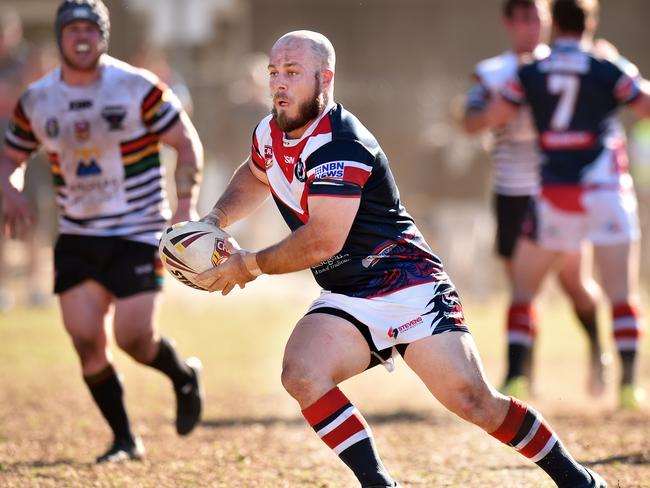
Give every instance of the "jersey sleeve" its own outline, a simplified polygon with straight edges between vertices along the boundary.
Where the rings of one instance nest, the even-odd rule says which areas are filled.
[[[612,63],[612,67],[615,71],[615,75],[616,80],[614,86],[613,94],[617,102],[622,105],[626,105],[633,102],[641,94],[641,88],[642,78],[638,69],[635,65],[623,57],[619,57],[616,61]]]
[[[266,172],[266,162],[263,156],[259,147],[259,143],[257,137],[257,130],[258,124],[253,131],[252,138],[251,155],[251,159],[255,166],[261,171]]]
[[[375,159],[373,155],[362,145],[358,142],[350,140],[331,142],[325,145],[308,158],[306,163],[308,196],[314,195],[340,197],[360,197],[364,186],[371,175]]]
[[[149,88],[141,103],[141,114],[142,120],[150,132],[158,136],[162,135],[178,121],[182,109],[180,101],[178,98],[166,84],[156,79]]]
[[[472,76],[472,85],[466,93],[466,104],[465,108],[466,112],[479,111],[479,112],[485,109],[490,99],[490,92],[483,82],[478,74],[474,73]]]
[[[506,81],[499,92],[502,97],[509,102],[518,106],[522,105],[526,103],[525,89],[521,77],[521,69],[515,76],[514,76]]]
[[[24,153],[28,156],[39,147],[39,142],[33,131],[30,119],[24,108],[24,101],[22,97],[16,105],[8,127],[5,134],[5,143],[14,150]]]

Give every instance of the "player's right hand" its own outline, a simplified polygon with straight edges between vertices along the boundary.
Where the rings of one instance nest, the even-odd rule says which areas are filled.
[[[3,211],[3,233],[4,237],[24,239],[35,223],[35,214],[28,200],[24,194],[15,190],[11,190],[3,193],[2,197]]]

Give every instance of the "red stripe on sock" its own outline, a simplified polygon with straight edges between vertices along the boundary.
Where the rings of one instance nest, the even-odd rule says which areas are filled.
[[[355,414],[350,417],[339,426],[331,432],[322,437],[322,439],[332,450],[334,448],[358,432],[365,430],[366,427],[364,422]]]
[[[614,332],[615,339],[640,339],[642,335],[642,331],[639,329],[625,329],[621,330],[618,330]]]
[[[523,455],[528,458],[531,458],[538,454],[546,445],[552,435],[550,428],[545,421],[542,421],[537,431],[533,437],[527,445],[519,451]]]
[[[495,431],[489,434],[491,435],[503,443],[506,444],[512,440],[515,436],[522,424],[527,410],[527,405],[517,399],[510,397],[510,404],[508,412],[501,426]]]
[[[321,422],[347,404],[350,403],[346,396],[340,391],[338,387],[334,387],[314,403],[301,412],[310,425],[313,426]]]
[[[527,333],[532,337],[536,336],[537,328],[537,322],[538,320],[536,310],[532,304],[512,304],[509,309],[507,321],[507,327],[509,331],[522,331]]]
[[[637,318],[637,319],[641,317],[640,309],[634,304],[630,303],[622,303],[614,306],[612,311],[614,319],[615,319],[627,316],[631,316]]]

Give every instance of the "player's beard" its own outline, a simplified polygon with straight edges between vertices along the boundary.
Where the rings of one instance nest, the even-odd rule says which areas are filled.
[[[279,113],[274,105],[272,111],[273,118],[278,127],[284,132],[288,133],[305,126],[311,121],[317,118],[320,114],[324,107],[324,99],[320,84],[320,73],[316,73],[315,78],[314,94],[311,99],[301,103],[298,108],[298,115],[294,118],[290,118],[284,113]]]
[[[90,62],[86,64],[82,65],[78,64],[73,61],[61,50],[61,55],[63,63],[67,66],[73,70],[81,72],[91,72],[97,69],[101,57],[104,52],[103,48],[97,54],[95,58]]]

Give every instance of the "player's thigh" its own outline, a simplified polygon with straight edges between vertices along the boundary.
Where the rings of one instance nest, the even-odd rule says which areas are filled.
[[[348,321],[340,317],[324,313],[312,313],[305,316],[297,323],[286,345],[283,360],[283,381],[299,379],[306,381],[315,381],[332,382],[337,384],[364,371],[370,363],[370,349],[365,339],[359,330]]]
[[[464,332],[447,332],[422,339],[409,345],[404,356],[404,360],[423,382],[432,394],[446,407],[460,416],[476,423],[485,429],[496,428],[505,405],[503,399],[486,380],[478,351],[471,335]]]
[[[59,302],[65,329],[75,341],[106,341],[106,335],[105,331],[106,319],[112,300],[111,294],[98,282],[91,280],[86,280],[59,294]]]
[[[114,332],[118,345],[128,345],[142,341],[150,341],[156,338],[156,322],[160,301],[160,293],[153,291],[134,294],[128,297],[115,299]]]
[[[514,302],[529,302],[535,297],[545,277],[560,257],[561,253],[554,250],[546,249],[533,240],[524,237],[518,241],[512,263],[512,297]]]

